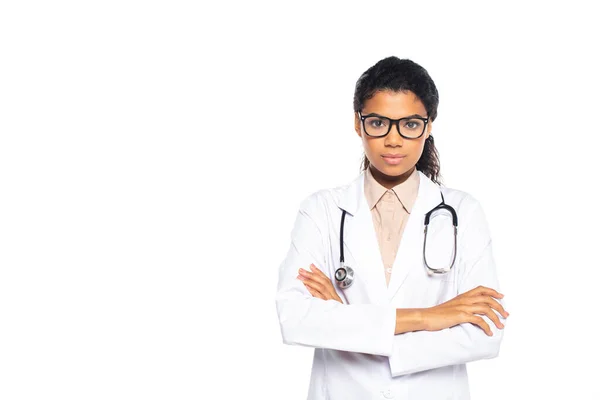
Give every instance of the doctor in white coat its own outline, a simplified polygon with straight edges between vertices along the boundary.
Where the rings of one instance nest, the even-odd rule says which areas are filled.
[[[314,357],[307,400],[422,399],[470,399],[466,362],[497,357],[507,315],[499,288],[488,226],[480,203],[466,192],[436,184],[439,162],[431,134],[432,122],[437,115],[438,95],[436,87],[425,69],[411,61],[388,56],[367,70],[358,80],[354,98],[355,128],[363,143],[365,151],[364,169],[353,181],[345,185],[316,191],[302,201],[291,235],[289,251],[280,266],[276,300],[276,307],[284,344],[314,347]],[[402,185],[411,174],[418,173],[418,191],[401,237],[390,281],[387,285],[371,212],[364,194],[366,168],[379,183],[389,189]],[[442,202],[442,194],[444,202],[456,209],[458,225],[454,266],[447,273],[429,275],[424,264],[423,254],[425,214]],[[453,258],[454,232],[450,213],[442,211],[433,216],[427,234],[426,262],[433,268],[448,267]],[[340,239],[341,215],[346,210],[343,238],[344,260],[354,271],[354,280],[348,288],[337,286],[334,274],[340,266]]]

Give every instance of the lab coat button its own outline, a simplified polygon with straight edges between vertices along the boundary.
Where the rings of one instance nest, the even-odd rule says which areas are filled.
[[[381,392],[384,398],[389,399],[393,399],[394,397],[393,393],[388,389],[389,390],[381,391]]]

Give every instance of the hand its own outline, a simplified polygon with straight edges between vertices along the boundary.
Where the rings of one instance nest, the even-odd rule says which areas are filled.
[[[494,311],[498,311],[504,318],[508,317],[509,313],[505,311],[503,307],[496,299],[500,299],[505,296],[493,289],[482,286],[479,286],[452,299],[446,302],[436,306],[422,310],[422,315],[426,330],[434,331],[443,329],[463,323],[471,323],[483,329],[488,336],[493,336],[491,329],[484,319],[478,315],[485,315],[489,317],[499,329],[503,329],[504,325],[500,321],[498,316]]]
[[[296,278],[303,281],[304,285],[312,296],[325,300],[335,300],[343,304],[342,300],[338,295],[330,279],[320,270],[311,263],[310,268],[313,272],[308,271],[301,268],[299,270],[300,275]]]

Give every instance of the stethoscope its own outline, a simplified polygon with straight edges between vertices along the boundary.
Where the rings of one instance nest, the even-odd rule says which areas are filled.
[[[458,217],[454,208],[451,206],[445,203],[443,195],[440,190],[442,202],[434,208],[425,214],[424,227],[423,258],[424,263],[428,275],[431,276],[435,274],[443,274],[449,272],[454,265],[456,257],[457,240]],[[431,216],[435,211],[441,210],[442,209],[446,209],[451,213],[454,230],[454,242],[452,258],[452,262],[448,268],[433,268],[428,265],[425,252],[426,248],[428,227]],[[340,228],[340,265],[342,266],[335,271],[335,279],[338,286],[343,289],[349,287],[354,281],[354,272],[352,268],[346,264],[344,260],[343,241],[344,222],[345,220],[346,210],[343,210]]]

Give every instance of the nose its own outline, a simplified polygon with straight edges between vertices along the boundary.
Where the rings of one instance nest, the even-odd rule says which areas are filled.
[[[397,143],[402,144],[404,140],[404,139],[401,135],[399,129],[399,125],[400,121],[393,121],[391,128],[390,126],[390,131],[386,137],[386,142],[389,143]]]

